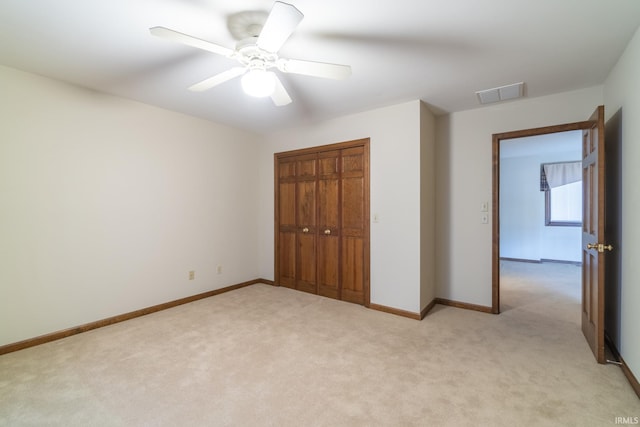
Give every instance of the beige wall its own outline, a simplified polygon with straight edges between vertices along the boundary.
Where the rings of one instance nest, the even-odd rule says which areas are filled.
[[[420,116],[420,206],[420,277],[421,281],[420,306],[422,310],[436,298],[435,265],[436,239],[435,232],[436,228],[435,217],[436,190],[435,171],[436,119],[425,103],[421,103]]]
[[[637,164],[640,159],[640,78],[640,30],[638,30],[604,84],[605,102],[605,114],[607,121],[620,110],[622,119],[622,248],[620,246],[622,278],[620,294],[621,305],[620,310],[620,338],[619,350],[624,360],[634,373],[636,378],[640,379],[640,299],[640,247],[636,244],[640,239],[640,224],[637,219],[640,211],[640,192],[637,187],[640,182],[640,169]]]
[[[436,210],[437,237],[436,268],[437,297],[491,307],[491,282],[492,224],[480,224],[480,205],[487,200],[491,207],[492,195],[492,134],[497,133],[587,120],[598,105],[603,103],[602,86],[570,92],[498,104],[439,117],[437,125],[436,170],[437,193]]]
[[[257,136],[172,112],[86,90],[0,66],[0,244],[0,346],[258,277],[257,233]],[[196,280],[188,281],[188,270],[196,270]],[[216,275],[216,265],[223,265],[223,274]]]

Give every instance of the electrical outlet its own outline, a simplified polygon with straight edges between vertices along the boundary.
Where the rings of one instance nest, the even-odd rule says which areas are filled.
[[[223,266],[219,265],[217,267],[217,274],[222,274],[222,267]]]
[[[189,271],[189,280],[194,280],[195,278],[195,271]]]

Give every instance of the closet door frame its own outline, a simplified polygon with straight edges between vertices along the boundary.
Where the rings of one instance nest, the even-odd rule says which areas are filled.
[[[370,154],[370,138],[355,140],[277,153],[274,154],[274,285],[280,286],[279,280],[280,276],[280,256],[279,251],[280,245],[279,238],[280,234],[279,201],[279,160],[283,158],[301,156],[356,147],[363,147],[364,151],[364,227],[363,276],[363,304],[366,308],[370,306],[370,184],[369,186],[370,178],[369,162]]]

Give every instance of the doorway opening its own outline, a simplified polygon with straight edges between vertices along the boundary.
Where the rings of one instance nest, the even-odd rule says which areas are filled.
[[[501,311],[516,308],[545,309],[548,317],[568,318],[580,324],[580,307],[582,216],[582,131],[573,130],[501,140],[500,146],[500,285],[503,292]],[[557,313],[560,308],[567,313]]]
[[[501,146],[503,141],[525,138],[576,131],[582,132],[583,130],[588,129],[592,126],[592,121],[584,121],[544,127],[493,134],[492,150],[493,152],[493,203],[492,207],[493,217],[493,228],[492,232],[493,238],[492,261],[492,294],[491,309],[494,314],[500,313],[500,258],[501,254],[500,245],[500,225],[501,221],[500,206],[500,172],[501,168],[500,153]]]
[[[502,254],[501,241],[501,222],[502,216],[500,207],[501,193],[501,185],[502,151],[511,151],[507,155],[513,157],[518,153],[541,153],[543,150],[542,145],[547,146],[546,151],[552,152],[553,145],[557,149],[559,144],[566,144],[547,158],[567,160],[573,149],[572,142],[560,142],[561,136],[581,134],[582,130],[589,128],[590,122],[586,121],[503,133],[493,135],[493,248],[492,271],[493,282],[492,287],[492,313],[500,313],[500,259]],[[511,248],[506,248],[505,258],[539,260],[546,259],[539,254],[545,253],[542,238],[538,236],[539,242],[518,248],[517,243]],[[571,241],[576,242],[578,254],[580,250],[580,239],[572,235],[580,232],[580,228],[570,226],[559,233],[555,232],[550,234],[571,236]],[[563,260],[579,262],[579,257],[573,256]],[[539,179],[531,184],[539,192]],[[566,248],[553,247],[553,249],[566,249],[573,244],[565,242]],[[527,233],[540,233],[540,230],[528,229]],[[521,214],[531,214],[531,212],[524,209]],[[507,224],[508,228],[519,225],[516,224]],[[539,166],[535,173],[540,174]],[[581,159],[581,154],[574,160]],[[548,227],[543,222],[541,227]],[[581,139],[579,145],[581,151]],[[507,254],[519,254],[510,256]],[[561,157],[558,153],[563,152]]]

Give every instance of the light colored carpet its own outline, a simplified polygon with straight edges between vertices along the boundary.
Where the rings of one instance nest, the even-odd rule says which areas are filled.
[[[640,416],[640,402],[617,365],[597,365],[579,329],[579,289],[575,289],[579,268],[561,264],[540,283],[532,283],[539,265],[505,262],[502,266],[503,313],[497,316],[439,305],[420,322],[313,295],[265,285],[252,286],[40,346],[0,356],[0,426],[518,426],[613,426],[617,416]]]

